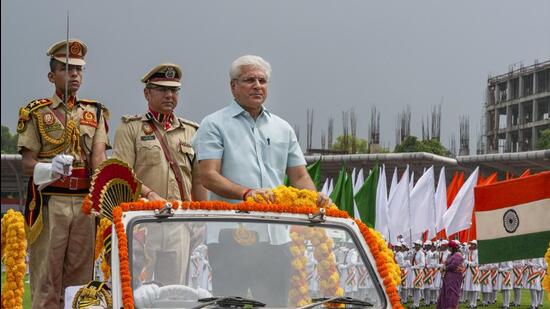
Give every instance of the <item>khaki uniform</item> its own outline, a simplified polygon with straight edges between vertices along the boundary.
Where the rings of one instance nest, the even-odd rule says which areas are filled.
[[[147,113],[143,115],[129,116],[123,116],[121,124],[116,131],[113,150],[113,157],[123,160],[132,167],[138,179],[145,185],[167,200],[191,200],[191,194],[192,172],[195,154],[190,142],[198,128],[197,123],[173,116],[170,129],[165,130]],[[160,225],[153,230],[152,225],[148,229],[145,245],[146,265],[144,269],[134,269],[134,278],[141,277],[147,280],[157,280],[165,284],[185,284],[187,280],[187,271],[190,243],[189,232],[179,223],[179,228],[169,227],[165,225]],[[184,197],[181,198],[176,178],[153,130],[153,124],[164,138],[170,150],[173,159],[182,172],[183,177]],[[173,273],[161,275],[155,270],[167,268],[166,263],[173,263]],[[163,263],[162,267],[156,263]]]
[[[113,152],[113,157],[123,160],[133,168],[139,180],[167,200],[190,200],[192,172],[195,154],[190,142],[198,128],[198,124],[181,118],[173,117],[171,128],[165,130],[153,120],[149,120],[147,114],[132,116],[123,116],[121,125],[116,130]],[[165,138],[172,155],[183,175],[184,197],[181,199],[176,178],[162,150],[160,142],[156,137],[152,127],[154,122],[159,132]]]
[[[93,218],[85,215],[81,212],[83,197],[88,193],[90,177],[89,163],[93,144],[104,143],[109,147],[106,123],[108,116],[108,110],[97,102],[88,100],[76,100],[73,108],[66,112],[62,100],[55,94],[52,98],[33,101],[20,110],[18,129],[19,136],[18,143],[19,153],[25,148],[37,154],[39,162],[50,162],[55,155],[62,153],[68,144],[66,152],[74,156],[72,175],[52,184],[41,191],[29,190],[27,199],[26,220],[30,246],[30,275],[32,308],[58,308],[63,306],[64,289],[68,286],[85,284],[92,280],[95,236],[95,224]],[[65,116],[67,124],[65,128]]]

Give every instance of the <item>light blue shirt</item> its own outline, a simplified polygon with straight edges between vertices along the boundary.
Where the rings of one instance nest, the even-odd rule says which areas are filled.
[[[293,129],[287,122],[264,108],[255,121],[237,102],[232,101],[230,105],[204,118],[192,142],[197,160],[221,159],[221,175],[233,182],[251,188],[273,188],[279,185],[283,184],[287,167],[307,165]],[[247,229],[258,232],[259,242],[269,241],[271,244],[278,245],[290,242],[288,227],[275,224],[264,224],[244,223]],[[218,241],[219,231],[224,228],[237,228],[237,223],[220,223],[212,227],[207,232],[206,243],[213,243]],[[222,200],[234,203],[242,200],[231,200],[210,192],[209,200]]]
[[[230,105],[204,118],[192,142],[198,160],[215,159],[221,159],[221,175],[233,182],[253,189],[264,188],[273,188],[279,185],[283,184],[287,167],[307,165],[293,129],[286,121],[271,113],[265,107],[255,121],[237,102],[232,101]],[[231,200],[211,193],[210,200],[224,200],[230,202],[240,202],[240,200]]]

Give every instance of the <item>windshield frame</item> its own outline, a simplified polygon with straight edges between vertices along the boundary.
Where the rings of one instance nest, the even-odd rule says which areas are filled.
[[[193,213],[189,211],[182,212],[176,211],[174,216],[160,218],[147,213],[137,214],[128,220],[126,224],[126,235],[128,239],[132,239],[131,232],[136,224],[156,222],[158,223],[167,222],[229,222],[236,223],[241,222],[245,223],[282,224],[315,227],[332,228],[344,231],[353,241],[356,246],[358,255],[359,255],[371,279],[377,278],[376,282],[372,282],[376,289],[377,294],[381,302],[382,308],[387,308],[388,301],[382,279],[376,269],[376,262],[365,239],[357,236],[361,235],[356,223],[353,220],[333,217],[326,217],[327,221],[313,223],[303,215],[234,211],[230,213],[226,212],[210,212],[206,214],[203,212],[197,212]],[[130,274],[133,274],[133,257],[129,253],[129,258]],[[128,253],[133,252],[133,241],[128,241]],[[368,253],[364,248],[369,248]]]

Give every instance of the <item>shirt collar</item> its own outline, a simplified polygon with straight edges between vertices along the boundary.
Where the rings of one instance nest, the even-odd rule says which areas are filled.
[[[57,108],[62,102],[63,104],[63,98],[62,100],[63,95],[59,95],[56,91],[51,99],[53,103],[52,104],[52,108]],[[78,102],[78,98],[75,97],[74,99],[75,105],[76,107],[76,102]]]
[[[142,121],[147,121],[152,120],[162,125],[165,130],[169,130],[173,129],[177,127],[183,126],[180,120],[172,113],[168,114],[170,115],[166,115],[150,110],[152,109],[148,109],[148,110],[144,115],[142,118]]]
[[[235,117],[243,113],[247,113],[234,99],[230,104],[228,109],[231,116]],[[268,109],[264,106],[262,106],[262,110],[258,118],[262,117],[264,115],[270,119],[271,115]]]

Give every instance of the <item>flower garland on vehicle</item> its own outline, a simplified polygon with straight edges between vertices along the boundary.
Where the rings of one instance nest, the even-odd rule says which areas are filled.
[[[336,261],[332,249],[334,245],[332,239],[327,236],[325,230],[321,228],[298,226],[292,226],[290,232],[291,241],[290,250],[292,258],[291,287],[289,293],[289,305],[299,307],[309,304],[311,300],[309,293],[309,283],[307,279],[307,275],[306,266],[308,261],[305,255],[306,241],[309,240],[314,248],[314,258],[319,261],[317,270],[319,278],[320,291],[322,295],[327,295],[344,296],[344,291],[339,285],[340,278],[336,266]]]
[[[342,287],[340,287],[340,276],[337,270],[336,259],[333,250],[334,244],[332,239],[326,235],[325,229],[321,228],[305,228],[305,238],[311,241],[314,248],[313,255],[317,262],[318,260],[317,268],[317,272],[319,276],[319,285],[321,294],[325,295],[344,296],[344,291]],[[335,307],[339,307],[337,304]]]
[[[389,250],[382,237],[376,235],[377,232],[370,228],[360,220],[356,219],[355,222],[356,222],[372,253],[375,258],[377,269],[382,279],[393,308],[404,308],[401,304],[399,295],[397,290],[397,286],[400,282],[400,271],[393,258],[393,254],[385,251]]]
[[[549,241],[549,245],[545,255],[545,258],[547,265],[546,275],[545,276],[542,283],[544,290],[548,291],[547,292],[547,297],[549,301],[550,299],[550,243]]]
[[[125,309],[134,309],[134,303],[133,292],[131,282],[132,281],[129,264],[128,241],[122,221],[122,217],[123,207],[118,206],[113,209],[113,221],[115,225],[115,229],[118,240],[119,257],[120,265],[120,272],[122,295],[122,302]]]
[[[300,226],[291,226],[290,233],[291,243],[289,248],[292,258],[291,266],[292,265],[290,288],[289,293],[289,304],[293,306],[300,307],[305,305],[311,303],[311,299],[309,296],[309,284],[307,278],[307,270],[306,272],[307,259],[305,256],[305,250],[306,250],[304,234],[304,227]]]
[[[264,204],[247,201],[236,204],[230,204],[226,202],[212,201],[189,202],[175,201],[170,202],[173,209],[183,209],[219,211],[252,211],[299,214],[313,214],[319,211],[314,201],[316,201],[316,193],[303,195],[293,190],[304,191],[280,186],[274,190],[275,195],[278,189],[281,195],[281,204]],[[376,261],[376,267],[381,277],[393,308],[402,308],[397,291],[397,285],[400,281],[400,272],[391,252],[382,238],[380,234],[369,228],[359,220],[355,220]],[[136,202],[124,203],[113,209],[113,218],[116,208],[119,215],[120,226],[115,225],[119,242],[119,252],[125,252],[125,261],[121,258],[120,263],[121,281],[123,288],[123,299],[127,298],[127,302],[132,300],[132,307],[124,307],[133,309],[133,299],[131,285],[131,276],[129,271],[127,241],[123,225],[121,220],[122,212],[130,211],[162,209],[166,203],[162,201],[147,201],[141,200]],[[333,204],[324,212],[327,216],[343,218],[350,218],[347,212],[337,209]],[[122,249],[119,234],[124,234],[125,246]],[[299,201],[294,204],[289,201],[294,197],[294,193]],[[125,292],[124,286],[128,287]]]
[[[27,240],[25,235],[24,218],[21,213],[10,209],[1,220],[1,250],[2,262],[7,266],[6,279],[2,287],[1,308],[23,308],[24,279],[26,268],[25,260],[27,245]]]
[[[103,280],[107,281],[110,276],[110,267],[109,262],[106,255],[106,249],[104,246],[105,239],[108,234],[108,229],[111,229],[112,225],[112,222],[106,218],[102,218],[97,228],[96,235],[96,239],[94,257],[94,261],[101,257],[101,270],[103,274]]]

